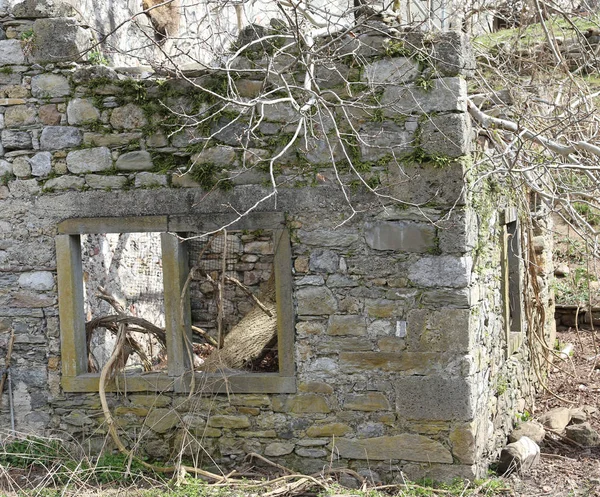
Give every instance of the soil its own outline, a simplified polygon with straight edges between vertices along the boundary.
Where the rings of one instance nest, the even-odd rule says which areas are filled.
[[[560,436],[548,433],[541,447],[541,462],[524,475],[508,477],[508,481],[515,495],[522,497],[546,496],[561,497],[600,497],[600,447],[589,448],[577,446]],[[548,391],[541,391],[536,401],[535,419],[554,407],[575,407],[592,406],[600,409],[600,368],[600,356],[597,362],[588,359],[600,353],[600,331],[570,329],[556,334],[560,344],[571,343],[574,347],[573,354],[566,360],[556,359],[548,378]],[[600,432],[600,410],[587,417],[594,430]]]

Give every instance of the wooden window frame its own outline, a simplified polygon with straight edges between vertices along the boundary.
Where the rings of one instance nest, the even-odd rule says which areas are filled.
[[[168,362],[167,372],[121,374],[107,384],[107,391],[156,391],[189,392],[193,384],[198,391],[210,393],[296,393],[294,354],[294,322],[292,298],[292,267],[290,239],[283,212],[249,213],[233,223],[230,216],[222,214],[178,215],[127,217],[72,218],[59,222],[56,244],[62,370],[62,387],[65,392],[98,392],[100,373],[87,373],[87,365],[81,244],[81,234],[161,232],[164,289],[165,323],[167,340]],[[185,340],[191,341],[191,317],[189,293],[184,308],[183,323],[179,307],[181,294],[188,272],[187,246],[175,234],[180,233],[216,231],[225,226],[230,230],[272,230],[273,234],[277,316],[277,336],[279,369],[277,373],[236,372],[232,374],[194,372],[193,382]]]
[[[523,283],[522,252],[517,208],[512,207],[504,210],[502,222],[501,243],[502,247],[502,289],[504,305],[504,322],[506,338],[506,354],[508,358],[519,350],[524,341],[523,304]]]

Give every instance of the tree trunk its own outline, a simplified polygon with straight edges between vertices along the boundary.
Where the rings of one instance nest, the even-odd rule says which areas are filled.
[[[214,350],[206,360],[203,369],[207,371],[214,371],[218,369],[241,369],[247,364],[260,357],[267,346],[275,339],[277,331],[277,322],[274,278],[272,276],[258,298],[271,314],[271,317],[262,309],[257,304],[233,327],[225,337],[223,348],[219,350]]]

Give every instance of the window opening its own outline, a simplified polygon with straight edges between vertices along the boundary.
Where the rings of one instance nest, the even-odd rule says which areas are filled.
[[[523,342],[523,330],[522,307],[523,294],[522,281],[523,276],[522,271],[521,236],[516,208],[505,209],[502,231],[502,275],[503,281],[504,315],[506,338],[506,348],[508,357],[518,350]]]
[[[251,231],[228,231],[208,237],[199,237],[189,233],[188,249],[189,265],[192,277],[190,285],[190,296],[193,345],[197,370],[236,369],[257,372],[278,372],[277,321],[274,288],[274,250],[272,230],[255,230]],[[206,343],[207,336],[211,342]]]
[[[86,325],[86,335],[88,351],[88,372],[99,372],[106,363],[114,348],[120,315],[131,319],[128,324],[128,342],[125,348],[120,368],[126,371],[152,371],[163,370],[166,366],[166,345],[162,334],[151,332],[145,321],[157,328],[165,328],[164,292],[160,233],[151,232],[147,233],[116,233],[84,234],[80,237],[81,241],[83,292],[83,302]]]

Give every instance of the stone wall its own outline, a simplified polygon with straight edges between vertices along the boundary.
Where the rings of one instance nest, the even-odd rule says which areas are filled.
[[[465,79],[473,69],[465,39],[454,32],[436,37],[408,33],[401,46],[376,33],[365,33],[350,40],[351,64],[316,69],[322,87],[345,98],[309,121],[312,132],[285,148],[303,114],[283,103],[256,99],[270,75],[260,58],[234,60],[238,73],[233,83],[245,106],[220,103],[209,93],[229,88],[220,75],[187,73],[187,80],[135,79],[108,68],[66,62],[36,63],[48,59],[40,43],[37,55],[24,53],[21,41],[0,40],[0,79],[5,98],[0,99],[2,155],[0,162],[0,348],[5,346],[11,330],[17,335],[12,366],[18,430],[70,435],[95,451],[109,447],[98,393],[75,393],[62,390],[55,243],[58,222],[73,218],[210,215],[230,219],[254,206],[256,212],[283,211],[291,240],[295,375],[292,392],[195,395],[166,391],[109,393],[109,403],[127,443],[153,458],[168,459],[182,450],[190,457],[211,454],[213,464],[229,466],[254,451],[310,474],[332,465],[350,467],[377,480],[393,481],[430,476],[438,479],[482,475],[518,412],[524,408],[531,390],[526,345],[506,359],[498,241],[500,210],[508,203],[503,196],[475,186]],[[421,47],[433,56],[426,65],[403,45]],[[187,112],[186,128],[165,106]],[[5,398],[0,418],[8,427],[9,403]],[[343,157],[361,169],[362,182]],[[292,63],[285,76],[299,78]],[[271,171],[279,188],[272,194]]]

